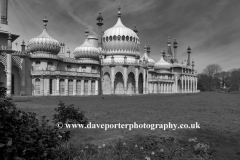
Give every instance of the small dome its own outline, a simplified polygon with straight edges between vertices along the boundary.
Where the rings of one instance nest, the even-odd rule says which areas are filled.
[[[144,47],[145,52],[143,56],[140,60],[143,61],[144,58],[145,60],[148,64],[149,67],[154,67],[155,61],[149,57],[147,53],[147,49],[148,49],[146,45]]]
[[[139,47],[140,43],[139,38],[136,33],[132,30],[126,27],[122,24],[121,17],[120,9],[119,7],[118,19],[117,23],[111,28],[107,29],[104,33],[103,38],[103,49],[106,50],[106,54],[109,55],[120,55],[135,56],[137,52],[140,56],[139,49]]]
[[[28,46],[29,51],[33,53],[38,51],[52,53],[50,54],[55,54],[55,55],[59,53],[60,51],[60,43],[56,40],[49,36],[48,32],[47,34],[47,30],[46,26],[48,21],[46,18],[43,21],[45,26],[43,31],[42,34],[37,37],[30,40]]]
[[[154,68],[155,70],[164,69],[170,69],[171,64],[167,62],[163,59],[163,56],[161,56],[161,58],[156,64],[155,62]]]
[[[85,39],[85,42],[80,46],[76,48],[75,49],[73,53],[75,58],[77,59],[81,58],[88,59],[93,59],[97,60],[99,59],[99,55],[100,51],[95,47],[91,45],[88,41],[88,39]]]

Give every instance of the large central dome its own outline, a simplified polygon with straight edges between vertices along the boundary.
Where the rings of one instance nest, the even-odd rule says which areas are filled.
[[[126,27],[122,24],[121,19],[120,7],[119,6],[118,16],[118,20],[116,24],[111,28],[107,29],[104,33],[103,38],[103,48],[106,52],[106,55],[123,55],[132,56],[136,57],[136,55],[140,57],[139,48],[140,43],[139,38],[136,33],[132,30]]]

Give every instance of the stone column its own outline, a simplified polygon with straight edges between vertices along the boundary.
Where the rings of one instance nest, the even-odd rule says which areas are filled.
[[[60,94],[59,91],[59,77],[57,75],[56,80],[56,93],[54,94],[59,95]]]
[[[41,95],[44,95],[44,79],[43,75],[40,79],[41,83]]]
[[[184,93],[188,92],[186,91],[187,89],[187,85],[186,76],[184,76]]]
[[[81,95],[84,95],[84,79],[81,79]]]
[[[156,95],[157,91],[157,83],[155,81],[154,86],[154,92]]]
[[[25,74],[26,70],[26,63],[25,65],[26,61],[25,63],[25,58],[22,58],[22,62],[21,65],[22,63],[21,77],[21,91],[20,95],[25,95],[26,93],[25,89],[26,87],[26,83],[25,85],[26,81],[25,79],[26,73]]]
[[[114,94],[114,84],[115,78],[114,71],[114,67],[111,67],[111,94]],[[124,76],[123,77],[124,79]]]
[[[144,68],[143,73],[143,94],[146,94],[146,70]]]
[[[65,82],[65,94],[67,97],[68,93],[68,85],[69,81],[68,83],[68,77],[66,77]]]
[[[88,80],[88,95],[91,95],[91,80]]]
[[[181,76],[181,93],[183,93],[183,82],[184,84],[183,80],[183,76]]]
[[[76,95],[77,87],[77,85],[76,82],[77,84],[76,77],[74,77],[73,82],[73,95]]]
[[[148,79],[149,79],[148,73],[148,69],[146,72],[147,76],[146,81],[146,94],[150,93],[149,92],[148,87],[149,89],[149,83]]]
[[[195,80],[196,79],[195,81],[196,85],[195,83],[196,87],[195,85],[196,91],[197,93],[197,84],[198,80],[196,76]]]
[[[45,82],[44,86],[45,90],[44,95],[50,95],[50,90],[49,92],[50,88],[49,89],[50,82],[50,78],[48,77],[45,78]]]
[[[127,94],[127,81],[128,77],[127,72],[127,68],[125,65],[124,70],[124,74],[123,72],[124,76],[123,74],[124,82],[124,94]]]
[[[34,97],[35,93],[35,78],[32,77],[32,94]]]
[[[188,94],[190,89],[189,76],[187,76],[187,77],[187,92]]]
[[[163,93],[164,85],[163,87],[163,82],[161,82],[161,93]]]
[[[136,79],[135,86],[135,94],[139,94],[139,90],[138,86],[139,80],[139,68],[136,67],[135,70],[135,81]]]
[[[95,83],[95,95],[96,95],[100,94],[98,92],[98,80],[96,80]]]

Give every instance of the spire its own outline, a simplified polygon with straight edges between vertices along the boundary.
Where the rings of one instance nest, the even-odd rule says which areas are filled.
[[[170,57],[174,56],[173,55],[171,49],[171,44],[170,37],[168,37],[168,43],[167,41],[168,47],[168,52],[167,52]]]
[[[21,48],[22,46],[22,52],[26,51],[25,50],[25,45],[26,47],[25,42],[23,39],[22,43]]]
[[[119,19],[121,16],[121,11],[120,13],[121,7],[119,5],[118,10],[118,15]]]
[[[169,47],[171,44],[170,37],[168,35],[168,42],[167,43]]]
[[[190,57],[191,49],[189,44],[187,51],[188,55],[187,65],[190,66],[191,65],[190,62]]]
[[[133,31],[137,34],[138,34],[138,29],[137,31],[136,24]]]
[[[89,32],[88,28],[86,28],[85,33],[86,37],[88,37]]]
[[[147,47],[145,43],[144,50],[146,54],[147,52]]]
[[[150,57],[150,49],[151,49],[149,45],[148,43],[147,50],[148,57]]]
[[[176,37],[173,43],[173,47],[176,48],[178,47],[178,42],[177,44]]]
[[[47,21],[46,16],[43,20],[44,24],[44,25],[45,30],[47,25],[48,19]]]
[[[7,19],[8,15],[8,0],[1,0],[1,24],[3,24],[7,25],[8,23]]]
[[[70,53],[71,53],[69,48],[68,46],[67,52],[69,55],[69,59],[70,57]]]
[[[12,38],[10,37],[12,37],[10,32],[9,31],[8,38],[8,48],[6,49],[11,50],[12,50]]]
[[[99,24],[100,23],[103,21],[103,16],[102,18],[101,12],[100,12],[97,18]]]

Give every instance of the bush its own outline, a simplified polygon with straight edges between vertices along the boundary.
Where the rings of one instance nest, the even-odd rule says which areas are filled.
[[[79,111],[81,110],[79,108],[75,108],[73,104],[69,105],[67,105],[64,103],[60,101],[58,105],[60,107],[54,109],[57,113],[58,114],[54,114],[53,119],[55,124],[59,123],[60,121],[62,124],[69,123],[73,123],[84,124],[86,126],[88,122],[88,120],[85,116],[83,111]]]
[[[48,159],[55,159],[58,155],[57,151],[63,142],[69,141],[70,136],[70,132],[62,132],[58,130],[59,129],[48,124],[48,120],[46,120],[44,116],[40,121],[36,118],[36,113],[26,112],[17,109],[15,105],[10,98],[5,97],[6,93],[1,92],[1,96],[0,103],[0,160],[31,159],[37,160]],[[1,91],[6,90],[3,88],[1,88]]]

